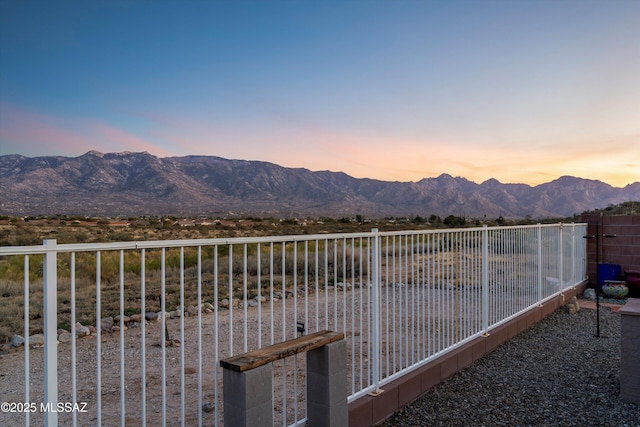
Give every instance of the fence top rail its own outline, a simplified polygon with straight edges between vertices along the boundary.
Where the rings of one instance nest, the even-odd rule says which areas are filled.
[[[528,229],[562,227],[585,226],[588,224],[584,223],[560,223],[538,224],[507,226],[490,226],[492,227],[485,226],[458,228],[437,229],[421,230],[413,230],[391,231],[379,232],[378,235],[385,236],[419,234],[432,234],[453,233],[476,232],[485,230],[490,231],[498,230],[499,231],[515,229]]]
[[[360,232],[358,233],[316,234],[308,235],[298,235],[247,237],[200,239],[189,239],[169,240],[96,243],[60,244],[50,247],[45,245],[19,246],[12,246],[0,247],[0,255],[43,254],[49,252],[76,252],[99,251],[152,249],[206,246],[251,244],[262,243],[291,243],[318,240],[343,240],[355,238],[372,238],[373,232]]]
[[[379,232],[375,229],[368,232],[321,234],[248,237],[202,239],[195,239],[144,241],[64,244],[47,244],[53,240],[45,240],[42,245],[22,246],[12,246],[0,247],[0,256],[17,255],[26,255],[43,254],[53,252],[60,252],[64,253],[73,252],[129,250],[189,247],[226,245],[288,243],[311,241],[344,240],[362,238],[370,238],[376,235],[381,236],[455,233],[516,229],[537,228],[546,228],[568,226],[585,226],[585,223],[555,223],[551,224],[535,224],[531,225],[460,228],[452,229],[418,230],[403,230]]]
[[[318,332],[275,344],[238,355],[220,360],[220,366],[237,372],[244,372],[293,355],[319,348],[331,343],[344,339],[344,334],[327,330],[323,330]]]

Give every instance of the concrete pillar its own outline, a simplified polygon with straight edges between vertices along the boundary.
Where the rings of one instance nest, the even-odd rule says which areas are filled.
[[[640,405],[640,299],[634,298],[629,298],[627,302],[619,311],[621,315],[621,359],[620,386],[621,398],[626,401]]]
[[[348,425],[347,383],[346,340],[340,340],[307,352],[307,427],[343,427]]]
[[[273,397],[272,380],[273,374],[272,363],[267,364],[244,372],[238,372],[228,369],[223,369],[224,405],[224,426],[273,426]]]

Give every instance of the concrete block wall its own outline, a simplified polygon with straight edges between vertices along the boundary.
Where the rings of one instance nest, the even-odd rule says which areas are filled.
[[[591,235],[595,234],[595,227],[598,222],[600,224],[599,229],[600,234],[616,235],[616,238],[604,238],[600,239],[601,244],[600,251],[600,262],[604,263],[621,265],[621,270],[640,270],[640,216],[602,216],[599,214],[586,214],[582,216],[582,221],[588,223],[587,235]],[[590,282],[595,285],[596,265],[596,248],[594,239],[589,239],[587,243],[587,272],[590,278]]]
[[[479,337],[461,347],[446,354],[433,361],[382,387],[383,392],[376,396],[365,396],[354,401],[349,406],[349,427],[366,427],[380,424],[404,406],[414,401],[423,394],[453,375],[466,368],[479,359],[497,348],[501,345],[529,328],[567,303],[571,297],[581,295],[587,285],[584,283],[574,288],[566,290],[563,296],[558,296],[546,302],[543,306],[534,308],[514,319],[490,330],[488,336]]]
[[[307,358],[307,427],[313,427],[342,426],[346,424],[348,416],[347,393],[348,388],[347,381],[347,353],[346,342],[345,339],[325,345],[326,346],[306,352]]]
[[[273,370],[271,363],[245,372],[238,372],[223,368],[224,393],[228,396],[233,396],[234,399],[224,399],[225,424],[236,426],[246,426],[273,425],[273,389],[272,384]]]

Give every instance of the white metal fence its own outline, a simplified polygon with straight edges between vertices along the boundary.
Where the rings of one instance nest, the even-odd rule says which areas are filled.
[[[0,360],[3,399],[13,404],[0,424],[95,425],[223,425],[221,358],[324,329],[344,332],[348,346],[349,401],[353,401],[497,325],[583,281],[586,273],[585,224],[546,225],[438,230],[247,238],[58,245],[55,240],[46,240],[42,246],[0,248],[0,287],[11,289],[11,282],[20,281],[22,294],[15,297],[13,316],[26,340],[23,353],[10,354]],[[305,422],[304,357],[291,357],[274,368],[274,410],[284,426]],[[27,337],[42,330],[45,346],[34,350]],[[86,326],[95,326],[95,332],[83,338]],[[11,299],[11,291],[0,298]]]

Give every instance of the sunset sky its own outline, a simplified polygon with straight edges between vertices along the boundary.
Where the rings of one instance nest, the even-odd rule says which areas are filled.
[[[0,1],[0,154],[79,156],[92,149],[103,152],[146,151],[157,156],[212,155],[226,158],[266,161],[289,167],[341,171],[353,176],[412,182],[446,173],[480,182],[492,177],[506,183],[540,184],[567,175],[600,180],[619,187],[640,180],[640,0],[591,1],[587,0],[359,1],[67,1]]]

